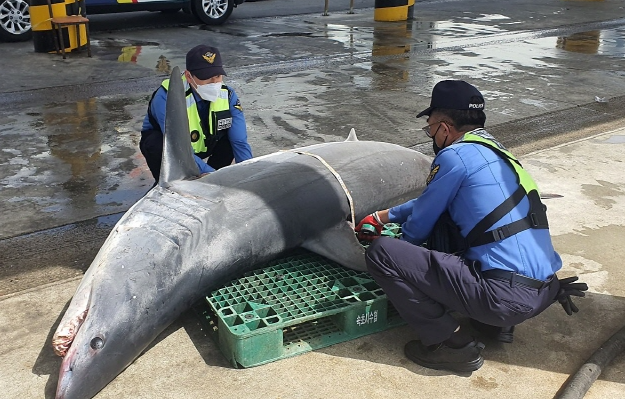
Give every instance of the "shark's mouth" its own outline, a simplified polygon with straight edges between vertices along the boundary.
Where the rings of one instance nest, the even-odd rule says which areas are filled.
[[[86,309],[64,326],[59,326],[52,341],[52,346],[55,354],[59,356],[64,357],[69,349],[80,327],[84,321],[87,315],[88,309]]]
[[[87,316],[89,308],[91,296],[91,287],[80,287],[76,293],[70,307],[56,330],[52,340],[52,347],[55,354],[62,357],[66,355],[73,342],[75,337]]]

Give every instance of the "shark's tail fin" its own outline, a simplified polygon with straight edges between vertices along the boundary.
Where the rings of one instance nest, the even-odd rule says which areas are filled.
[[[344,141],[358,141],[358,139],[356,135],[355,129],[353,128],[352,128],[346,140]]]
[[[171,74],[168,90],[166,109],[165,129],[161,170],[159,180],[159,186],[164,187],[168,187],[172,181],[191,178],[199,175],[199,169],[194,159],[191,143],[184,86],[179,67],[175,67]]]

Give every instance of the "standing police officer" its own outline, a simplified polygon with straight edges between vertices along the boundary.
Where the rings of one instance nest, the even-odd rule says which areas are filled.
[[[477,370],[483,363],[481,352],[484,346],[462,329],[450,312],[455,311],[470,317],[475,328],[504,342],[511,342],[513,326],[542,312],[557,299],[561,302],[569,314],[577,310],[570,300],[570,295],[584,296],[585,284],[569,284],[577,278],[559,281],[554,274],[563,266],[560,257],[553,248],[547,224],[546,209],[541,202],[535,183],[517,160],[485,130],[484,98],[475,87],[463,81],[445,80],[434,85],[430,106],[416,117],[428,115],[427,126],[422,129],[432,138],[435,155],[427,181],[428,185],[420,197],[389,209],[376,212],[364,218],[355,229],[365,239],[361,231],[364,224],[369,224],[379,233],[384,223],[402,223],[402,240],[384,237],[373,240],[366,252],[368,270],[383,289],[402,317],[417,332],[419,340],[406,343],[405,356],[423,367],[463,372]],[[429,249],[420,245],[428,241]]]
[[[223,83],[223,78],[226,74],[223,68],[222,60],[218,48],[198,44],[186,54],[186,69],[182,78],[186,93],[186,101],[191,140],[196,162],[202,175],[231,164],[234,159],[238,163],[252,158],[252,152],[247,140],[246,124],[240,102],[234,90]],[[150,101],[141,132],[140,149],[157,183],[159,179],[163,146],[163,134],[165,127],[167,94],[169,79],[165,79],[154,93]]]

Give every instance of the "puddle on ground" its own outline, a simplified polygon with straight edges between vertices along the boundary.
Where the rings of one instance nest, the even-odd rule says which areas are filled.
[[[134,41],[114,39],[108,39],[106,40],[99,40],[92,44],[104,49],[108,52],[109,56],[102,56],[106,58],[116,57],[117,62],[135,64],[147,68],[159,74],[170,74],[173,66],[185,64],[180,62],[185,60],[176,54],[179,52],[162,48],[157,42]]]
[[[497,80],[517,72],[522,73],[541,74],[548,80],[551,72],[547,70],[558,68],[569,53],[592,54],[614,57],[625,57],[625,28],[608,29],[574,33],[568,36],[534,37],[525,36],[526,40],[515,39],[515,32],[510,28],[518,22],[503,14],[468,14],[457,20],[425,21],[417,19],[403,23],[371,23],[360,26],[340,23],[308,24],[302,29],[301,21],[271,22],[256,27],[256,31],[241,30],[240,35],[246,38],[241,44],[250,50],[250,62],[256,64],[256,58],[263,59],[274,55],[264,43],[272,38],[304,37],[313,40],[327,39],[339,43],[355,57],[353,65],[365,71],[361,76],[354,75],[354,82],[360,87],[376,88],[371,77],[365,75],[369,71],[387,78],[387,83],[397,89],[406,88],[417,73],[431,78],[419,81],[428,83],[436,81],[438,76],[471,76],[476,79]],[[171,73],[172,65],[184,65],[184,56],[179,55],[155,42],[114,40],[101,40],[100,46],[116,51],[118,62],[134,63],[164,75]],[[548,101],[522,99],[523,104],[543,109],[552,103]],[[311,58],[312,52],[290,52],[303,64]],[[236,34],[239,30],[214,27],[205,27],[220,34]],[[501,43],[483,41],[494,36],[502,36]],[[289,73],[289,65],[285,65],[285,73]],[[307,62],[309,68],[315,62]],[[506,93],[496,93],[502,97]]]
[[[332,101],[332,93],[347,86],[368,92],[367,97],[391,95],[393,91],[413,92],[417,95],[425,95],[437,81],[443,78],[481,79],[484,95],[504,105],[492,110],[502,117],[511,117],[520,109],[534,109],[539,112],[556,107],[568,100],[556,96],[553,88],[569,83],[574,78],[577,62],[588,62],[588,55],[568,51],[558,46],[558,35],[542,36],[525,31],[517,32],[510,30],[515,21],[502,14],[483,14],[455,21],[409,21],[401,23],[362,23],[355,25],[338,23],[308,24],[314,35],[304,35],[288,31],[302,30],[301,25],[269,24],[264,29],[274,28],[280,33],[273,36],[307,36],[311,43],[328,49],[322,57],[296,47],[302,42],[295,42],[292,49],[286,41],[279,57],[290,57],[287,62],[277,57],[263,40],[255,40],[250,36],[241,42],[253,55],[248,58],[250,65],[247,73],[254,77],[243,82],[239,93],[243,101],[253,107],[246,114],[259,129],[271,132],[268,142],[289,147],[296,143],[311,144],[310,139],[323,137],[318,132],[335,134],[349,124],[340,108],[350,110],[350,119],[356,118],[348,103],[338,108]],[[604,56],[621,55],[619,37],[623,36],[620,29],[600,30],[597,54],[597,72],[614,69],[614,61]],[[527,75],[536,77],[532,87],[523,87],[527,95],[513,97]],[[381,113],[369,106],[365,119],[381,119],[393,111]],[[324,38],[341,45],[342,49],[318,41]],[[511,81],[511,89],[507,93],[502,81]],[[489,87],[488,82],[497,83],[501,91]],[[272,58],[280,60],[278,67],[267,61]],[[281,114],[274,117],[264,116],[268,112]],[[386,129],[395,126],[390,117]],[[271,72],[257,79],[264,69]],[[263,144],[259,153],[267,153]],[[336,125],[329,125],[327,121],[336,121]],[[293,95],[293,88],[297,88],[298,95]],[[256,32],[258,38],[265,33]]]
[[[111,228],[120,220],[124,213],[123,212],[121,213],[117,213],[117,214],[101,216],[96,218],[96,227],[101,228],[107,228],[107,229]]]
[[[533,37],[526,35],[518,40],[508,26],[516,23],[504,14],[483,14],[477,17],[471,16],[471,22],[447,21],[409,21],[405,23],[377,24],[358,26],[335,24],[325,24],[323,30],[325,37],[338,42],[356,54],[353,65],[388,77],[390,86],[398,82],[409,82],[417,73],[423,76],[434,74],[438,76],[469,76],[480,79],[497,81],[514,73],[527,73],[540,75],[548,82],[552,76],[558,76],[557,68],[568,67],[564,63],[573,60],[572,52],[612,57],[625,57],[625,28],[608,29],[576,33],[566,36]],[[553,104],[548,100],[534,99],[522,99],[524,104],[543,109]],[[372,87],[372,78],[364,76],[354,76],[355,83],[361,87]],[[502,43],[492,42],[479,43],[494,35],[502,36]],[[371,63],[361,58],[370,56]],[[497,93],[503,97],[506,93]],[[453,47],[457,42],[459,47]]]
[[[605,181],[597,180],[597,184],[582,184],[581,187],[582,193],[592,199],[597,206],[607,210],[611,209],[616,202],[615,197],[619,197],[625,195],[625,191],[621,186]]]
[[[615,135],[611,136],[605,140],[600,141],[599,143],[610,144],[625,144],[625,135]]]
[[[588,31],[575,33],[567,36],[558,37],[557,42],[557,47],[567,51],[588,54],[595,54],[616,57],[625,57],[625,28],[616,28],[618,29]]]
[[[18,233],[19,229],[26,231],[37,230],[95,214],[107,214],[125,210],[145,194],[152,182],[143,158],[138,150],[138,141],[142,118],[134,117],[145,109],[146,100],[142,98],[129,99],[93,98],[82,101],[48,105],[40,108],[40,112],[27,115],[16,115],[9,131],[2,136],[14,143],[14,149],[3,149],[0,153],[0,164],[6,165],[0,178],[0,199],[4,204],[0,221],[0,237]],[[27,208],[34,214],[47,214],[45,226],[35,218],[23,215]]]
[[[170,59],[173,55],[171,52],[164,50],[158,46],[146,46],[137,45],[133,46],[126,46],[121,48],[121,54],[118,58],[118,62],[124,62],[136,64],[152,70],[160,74],[171,74],[172,68]]]

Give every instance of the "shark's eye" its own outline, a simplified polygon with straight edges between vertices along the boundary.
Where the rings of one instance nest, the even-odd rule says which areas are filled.
[[[90,343],[90,347],[95,350],[99,350],[99,349],[103,348],[104,344],[104,340],[100,337],[96,337],[92,339]]]

